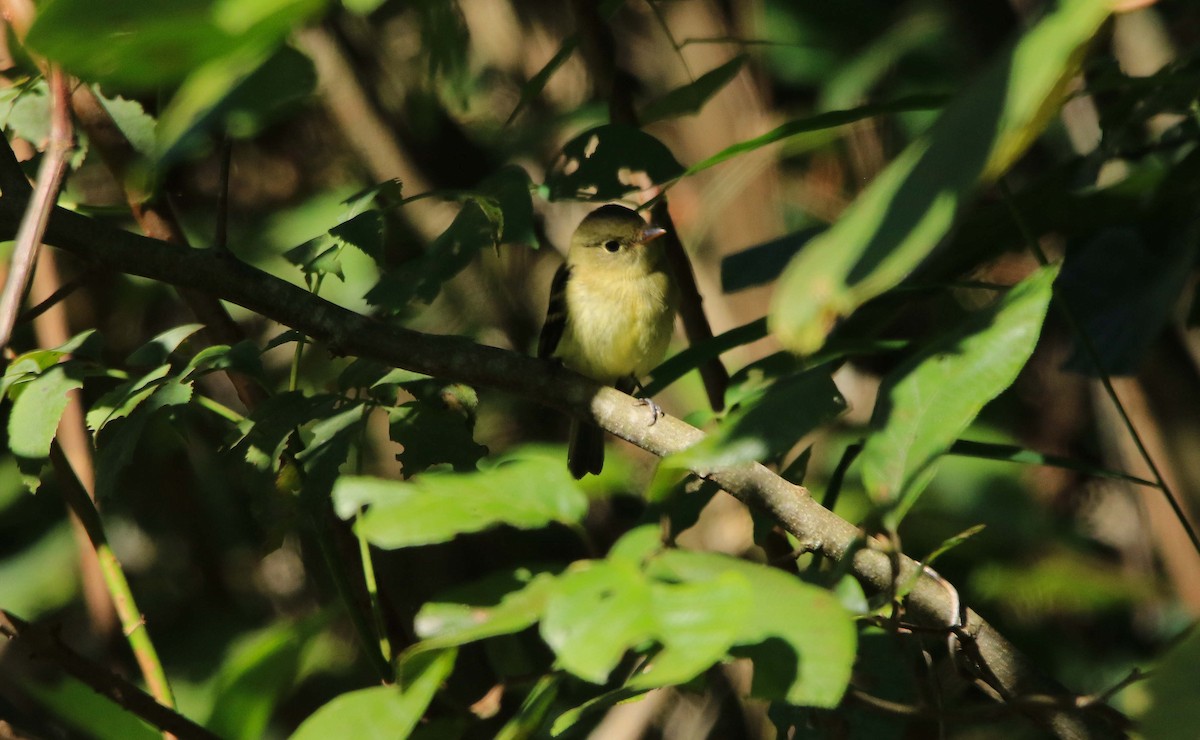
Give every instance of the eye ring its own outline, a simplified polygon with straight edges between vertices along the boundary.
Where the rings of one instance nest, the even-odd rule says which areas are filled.
[[[604,249],[610,253],[616,253],[620,248],[620,243],[616,240],[607,240],[603,245]]]

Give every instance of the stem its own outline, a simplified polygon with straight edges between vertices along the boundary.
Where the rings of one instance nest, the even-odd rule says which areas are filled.
[[[108,542],[101,520],[91,497],[81,483],[56,440],[51,446],[50,457],[63,496],[68,506],[80,520],[95,550],[100,564],[102,576],[109,592],[124,632],[149,690],[158,702],[168,708],[174,708],[174,698],[157,652],[146,627],[144,615],[139,610],[123,570]]]
[[[386,661],[391,657],[392,651],[385,625],[369,543],[357,525],[354,529],[357,538],[367,592],[369,597],[380,651]],[[361,519],[362,511],[356,513],[356,524]]]
[[[51,660],[61,669],[111,701],[155,727],[182,740],[218,740],[216,735],[174,710],[164,706],[135,685],[102,666],[80,655],[60,642],[56,634],[42,626],[28,623],[7,611],[0,610],[0,635],[19,644],[27,646],[28,651],[39,657]]]
[[[1154,461],[1121,400],[1118,396],[1094,343],[1071,306],[1056,293],[1054,301],[1098,374],[1098,378],[1132,439],[1138,452],[1150,470],[1156,485],[1162,492],[1197,553],[1200,554],[1200,540],[1185,511]],[[1042,266],[1049,264],[1049,260],[1017,209],[1012,194],[1005,181],[1001,178],[997,183],[998,189],[1028,247]]]
[[[357,525],[362,517],[363,510],[361,507],[355,516],[356,526],[353,527],[358,543],[365,584],[378,637],[379,647],[384,660],[389,662],[393,654],[383,614],[369,543]],[[363,453],[366,434],[366,420],[373,407],[367,403],[363,408],[362,437],[356,451],[355,472],[361,475],[363,468]]]
[[[50,65],[48,75],[51,96],[50,109],[50,135],[45,154],[39,167],[37,185],[30,198],[16,236],[14,250],[7,279],[0,300],[0,349],[8,345],[17,316],[51,212],[55,206],[68,163],[68,156],[73,147],[73,137],[69,109],[67,82],[61,70],[55,65]],[[15,185],[17,190],[27,190],[15,176],[4,180],[6,190]]]

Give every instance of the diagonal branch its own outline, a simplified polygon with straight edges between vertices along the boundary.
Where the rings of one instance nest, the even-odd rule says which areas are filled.
[[[44,156],[39,169],[36,187],[33,191],[15,238],[16,242],[3,292],[0,296],[0,348],[7,347],[30,278],[47,221],[57,201],[60,188],[68,166],[68,157],[74,145],[68,100],[68,84],[64,73],[55,65],[51,65],[48,74],[50,94],[50,133]],[[11,167],[7,168],[3,184],[5,190],[23,194],[28,189],[18,166],[14,173]]]
[[[593,422],[659,457],[679,451],[704,438],[701,430],[668,416],[647,427],[643,409],[629,396],[542,361],[502,349],[478,345],[463,337],[424,334],[355,313],[214,250],[176,249],[155,240],[107,227],[79,214],[58,208],[52,217],[44,240],[79,257],[92,266],[147,277],[235,303],[325,342],[334,352],[373,359],[393,366],[482,387],[505,391]],[[894,573],[892,559],[882,552],[861,547],[861,530],[817,504],[805,488],[791,484],[758,464],[750,463],[719,470],[696,470],[740,499],[771,514],[809,550],[842,562],[869,588],[881,592],[922,572],[917,562],[898,556],[899,573]],[[1006,695],[1065,694],[1063,687],[1039,673],[1021,653],[972,610],[960,615],[956,594],[936,579],[921,574],[908,597],[908,617],[919,624],[953,631],[970,644],[973,657],[985,664]],[[1083,708],[1048,709],[1044,717],[1060,737],[1116,737],[1120,734]],[[0,199],[0,237],[15,230],[23,204],[19,199],[4,197]]]
[[[0,610],[0,635],[25,646],[27,651],[39,657],[50,659],[60,668],[98,693],[166,733],[170,733],[181,740],[216,740],[216,735],[184,716],[162,704],[130,682],[82,656],[62,643],[53,632],[39,625],[29,624],[7,611]]]

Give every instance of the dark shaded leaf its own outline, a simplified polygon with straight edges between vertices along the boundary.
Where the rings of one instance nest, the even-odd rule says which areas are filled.
[[[825,227],[812,227],[743,250],[724,257],[721,262],[721,276],[722,292],[732,293],[774,281],[781,273],[793,256],[798,252],[812,239],[825,230]]]
[[[657,121],[682,115],[698,113],[705,103],[734,78],[748,60],[748,56],[743,54],[738,56],[700,76],[692,82],[669,92],[645,105],[640,112],[639,117],[643,125]]]
[[[389,437],[404,448],[396,457],[401,464],[404,475],[408,478],[437,464],[450,464],[455,471],[463,472],[474,470],[478,461],[489,452],[487,447],[476,443],[473,438],[474,418],[452,410],[437,402],[412,401],[392,410],[389,414]]]
[[[621,124],[607,124],[586,131],[567,143],[546,182],[551,200],[570,199],[605,201],[616,199],[629,192],[665,182],[680,176],[684,170],[664,144],[657,139],[635,127]]]

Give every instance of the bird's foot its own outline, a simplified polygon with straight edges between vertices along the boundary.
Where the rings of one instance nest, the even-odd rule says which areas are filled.
[[[665,416],[665,413],[657,403],[648,398],[639,398],[637,405],[650,407],[649,408],[652,414],[651,420],[648,426],[654,426],[661,417]]]

